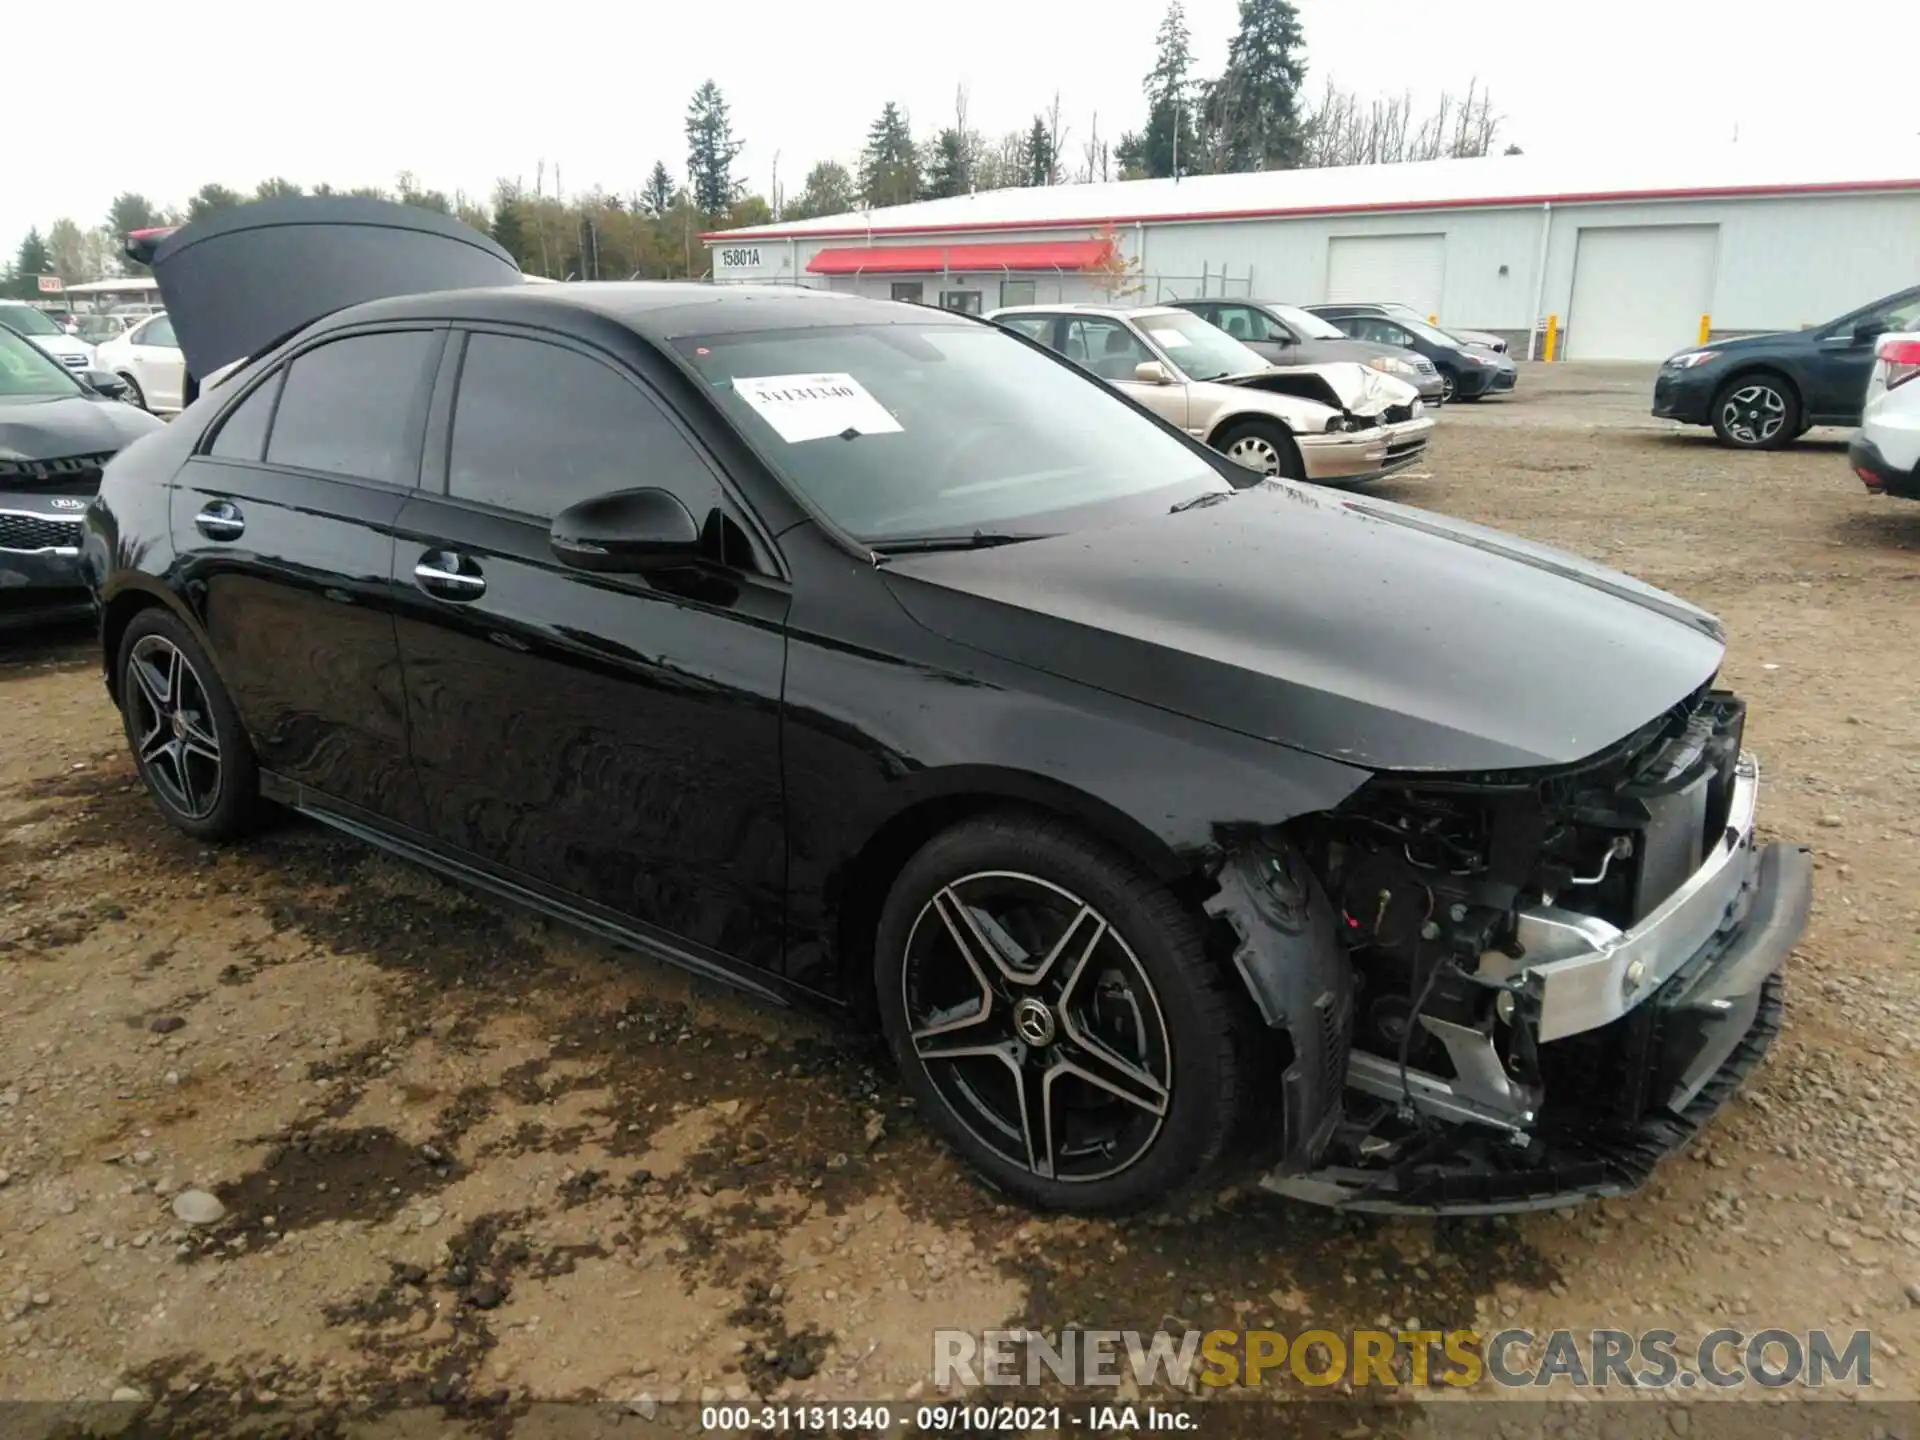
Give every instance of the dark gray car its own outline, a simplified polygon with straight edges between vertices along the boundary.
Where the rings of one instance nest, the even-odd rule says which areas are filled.
[[[1198,299],[1173,302],[1219,327],[1273,363],[1282,366],[1348,361],[1358,362],[1414,385],[1426,403],[1441,404],[1445,389],[1443,377],[1430,360],[1405,348],[1354,339],[1326,320],[1296,306],[1270,301]]]

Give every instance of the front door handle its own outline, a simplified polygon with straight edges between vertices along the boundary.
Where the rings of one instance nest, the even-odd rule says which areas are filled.
[[[414,567],[414,577],[420,588],[439,598],[461,602],[470,601],[484,594],[487,585],[476,563],[454,551],[437,550],[424,553]]]
[[[195,525],[207,538],[219,541],[231,541],[241,537],[245,530],[244,515],[238,506],[229,500],[218,500],[206,504],[195,517]]]

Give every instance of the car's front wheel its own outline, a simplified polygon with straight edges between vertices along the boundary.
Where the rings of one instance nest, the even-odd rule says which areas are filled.
[[[1789,443],[1800,434],[1801,409],[1798,396],[1785,381],[1768,373],[1734,377],[1722,387],[1713,401],[1712,424],[1721,443],[1744,449],[1776,449]]]
[[[993,1185],[1039,1207],[1119,1212],[1156,1201],[1202,1174],[1218,1158],[1238,1122],[1250,1050],[1239,1028],[1246,1023],[1221,971],[1204,954],[1200,923],[1167,888],[1125,858],[1051,818],[1014,812],[964,823],[934,838],[908,863],[889,895],[877,934],[876,975],[883,1030],[907,1084],[931,1122]]]
[[[180,619],[155,607],[135,616],[121,639],[117,663],[118,693],[125,731],[141,777],[166,818],[180,830],[201,839],[222,841],[249,830],[259,810],[258,767],[235,709],[204,650]]]
[[[1214,438],[1213,446],[1237,464],[1266,476],[1295,480],[1304,479],[1304,469],[1298,448],[1288,431],[1277,422],[1262,420],[1243,420],[1229,425]]]

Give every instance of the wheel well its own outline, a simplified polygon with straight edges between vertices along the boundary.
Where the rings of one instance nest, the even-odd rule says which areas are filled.
[[[1241,412],[1224,417],[1210,431],[1208,441],[1210,446],[1237,427],[1267,425],[1277,429],[1291,440],[1295,433],[1292,427],[1283,419],[1277,416],[1258,412]]]
[[[118,703],[118,678],[116,661],[122,638],[137,614],[149,608],[165,608],[157,597],[144,591],[134,590],[121,593],[107,604],[101,621],[102,664],[110,695]]]
[[[896,878],[917,852],[936,835],[966,821],[992,813],[1021,812],[1066,823],[1142,863],[1168,883],[1181,901],[1198,912],[1208,884],[1197,874],[1167,876],[1165,863],[1140,854],[1135,846],[1070,809],[1050,806],[1035,800],[988,793],[969,793],[932,797],[893,816],[872,835],[839,879],[840,902],[834,930],[836,968],[852,1012],[865,1023],[874,1017],[873,952],[880,916]]]

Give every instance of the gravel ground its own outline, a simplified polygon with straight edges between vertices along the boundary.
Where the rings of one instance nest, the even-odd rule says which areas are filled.
[[[1589,554],[1717,610],[1733,632],[1724,680],[1750,699],[1749,742],[1763,758],[1763,828],[1816,847],[1816,917],[1791,965],[1788,1025],[1750,1090],[1641,1194],[1549,1217],[1445,1223],[1343,1219],[1234,1186],[1179,1211],[1115,1223],[1032,1217],[983,1193],[914,1120],[866,1042],[712,989],[298,823],[235,849],[207,850],[165,829],[138,789],[84,632],[0,642],[0,1398],[151,1398],[188,1417],[238,1398],[409,1401],[922,1396],[934,1327],[1496,1326],[1670,1328],[1691,1340],[1720,1325],[1874,1331],[1873,1396],[1913,1398],[1920,1336],[1920,1071],[1920,819],[1920,506],[1867,499],[1827,431],[1782,454],[1740,456],[1645,417],[1644,368],[1530,367],[1515,398],[1445,412],[1427,473],[1397,478],[1382,493]]]

